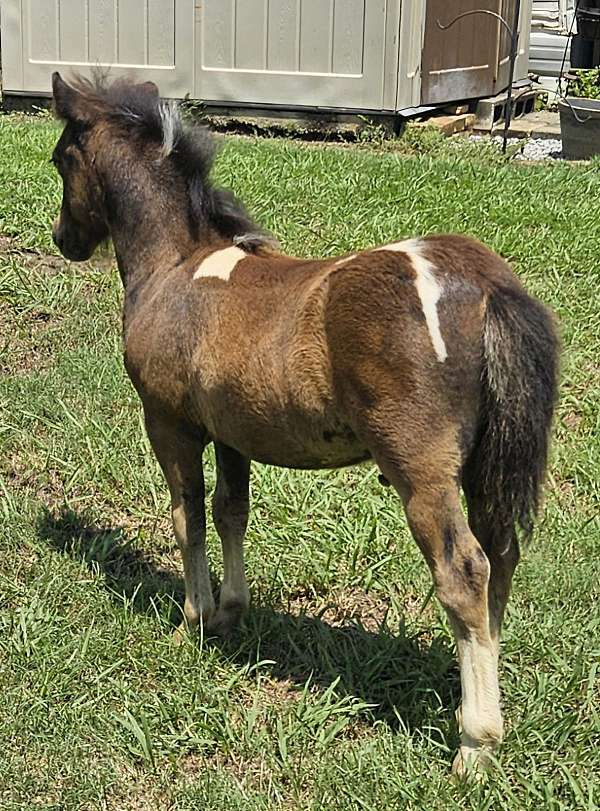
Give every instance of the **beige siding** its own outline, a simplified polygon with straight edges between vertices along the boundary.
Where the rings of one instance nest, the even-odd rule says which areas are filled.
[[[331,73],[331,62],[334,0],[304,0],[300,4],[300,35],[298,45],[298,64],[300,73]]]
[[[117,62],[116,45],[118,40],[117,23],[117,15],[115,5],[111,0],[87,0],[88,35],[88,61],[94,63],[113,64]],[[54,0],[55,4],[60,8],[60,1]],[[31,5],[40,5],[31,1]],[[86,3],[81,3],[84,8]]]
[[[208,1],[203,8],[204,22],[203,30],[204,36],[201,45],[206,65],[214,69],[229,69],[234,67],[235,44],[234,40],[235,32],[235,0],[223,0],[220,4]]]
[[[337,12],[333,18],[333,29],[331,50],[332,54],[332,71],[337,74],[344,75],[357,75],[362,73],[363,67],[363,47],[369,47],[370,43],[363,41],[363,22],[365,18],[365,0],[346,0],[341,5],[341,11],[336,7]],[[375,48],[380,44],[375,42]]]
[[[234,25],[231,34],[233,42],[233,66],[245,70],[256,69],[261,70],[265,69],[266,61],[267,11],[265,0],[237,0],[234,4]]]
[[[420,102],[421,92],[421,62],[425,16],[425,2],[419,3],[409,3],[403,2],[399,13],[398,78],[396,89],[395,105],[398,110],[418,106]]]
[[[109,68],[113,76],[129,73],[158,82],[163,95],[181,97],[187,94],[210,101],[360,109],[395,110],[398,81],[401,0],[1,0],[4,87],[7,92],[48,93],[52,71],[57,69],[67,75],[74,69],[87,75],[96,66]],[[403,0],[419,31],[422,2]],[[411,77],[411,99],[418,93],[418,74]]]
[[[382,27],[378,28],[374,41],[366,43],[363,34],[367,13],[365,0],[206,0],[202,6],[202,67],[206,69],[223,69],[332,74],[343,76],[361,74],[363,66],[363,52],[365,44],[379,49]],[[385,2],[370,0],[371,9],[380,6],[381,20],[385,21]]]
[[[270,0],[269,5],[268,28],[268,37],[266,69],[270,71],[293,71],[299,68],[300,7],[298,0]]]
[[[58,61],[67,62],[81,63],[87,61],[89,57],[88,50],[88,42],[89,42],[87,17],[85,5],[79,0],[62,0],[58,6],[59,16],[60,35],[58,43]],[[34,48],[31,53],[36,53]]]
[[[117,62],[127,62],[131,64],[143,65],[148,63],[147,10],[146,0],[128,0],[128,6],[126,10],[121,2],[119,6],[117,22],[118,29],[117,46]]]
[[[175,0],[171,0],[166,5],[164,0],[148,0],[145,18],[145,25],[147,32],[147,64],[162,66],[175,66]]]
[[[532,4],[531,27],[534,30],[541,30],[565,35],[568,31],[575,5],[575,0],[533,0]]]

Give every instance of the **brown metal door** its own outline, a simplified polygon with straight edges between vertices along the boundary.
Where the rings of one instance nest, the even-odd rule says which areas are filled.
[[[508,86],[511,39],[508,32],[504,26],[500,26],[499,44],[498,67],[497,73],[498,75],[495,92],[499,92]],[[514,22],[514,18],[516,7],[516,0],[503,0],[501,10],[502,15],[512,29]]]
[[[510,49],[510,41],[507,33],[496,18],[485,14],[474,14],[462,19],[446,30],[438,28],[437,21],[445,26],[463,12],[483,9],[507,15],[510,24],[514,15],[515,0],[427,0],[423,51],[422,56],[422,81],[421,104],[432,104],[493,95],[505,87],[508,80],[508,56]]]

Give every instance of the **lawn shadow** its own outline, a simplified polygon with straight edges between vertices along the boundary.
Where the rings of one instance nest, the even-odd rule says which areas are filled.
[[[360,621],[332,623],[309,613],[290,613],[261,604],[254,604],[242,626],[229,637],[212,641],[228,659],[241,665],[261,663],[261,671],[281,683],[284,690],[304,685],[310,677],[313,687],[325,689],[338,679],[334,692],[339,696],[354,696],[373,706],[370,713],[373,720],[384,720],[393,728],[403,727],[412,731],[436,726],[444,739],[455,736],[454,711],[459,703],[460,683],[454,655],[442,635],[409,634],[403,622],[394,633],[384,624],[376,631],[365,628]],[[55,549],[103,572],[111,596],[121,604],[123,595],[129,599],[134,611],[146,613],[157,598],[166,597],[173,599],[173,624],[179,623],[184,595],[182,579],[174,572],[156,565],[143,550],[133,548],[123,528],[98,527],[73,511],[63,509],[57,516],[45,509],[38,523],[39,537]]]
[[[359,619],[336,625],[310,613],[291,614],[261,605],[252,607],[242,626],[230,637],[218,642],[219,647],[231,660],[250,665],[261,663],[261,672],[267,671],[275,679],[302,686],[310,679],[313,686],[325,689],[338,680],[334,692],[339,696],[354,696],[373,706],[369,712],[374,720],[383,720],[393,729],[402,727],[411,731],[432,727],[439,728],[444,739],[455,734],[454,712],[460,700],[460,679],[455,659],[447,642],[438,635],[427,637],[423,634],[409,634],[403,622],[394,632],[384,624],[377,630],[366,629]]]
[[[99,570],[103,575],[111,594],[122,603],[122,595],[131,602],[133,610],[142,613],[147,612],[153,599],[164,597],[173,597],[173,624],[177,623],[181,617],[181,612],[176,606],[183,606],[184,590],[182,579],[178,574],[152,560],[144,550],[135,547],[124,528],[97,525],[86,517],[70,509],[62,508],[57,515],[44,507],[37,526],[38,536],[56,550],[84,563],[92,570]]]

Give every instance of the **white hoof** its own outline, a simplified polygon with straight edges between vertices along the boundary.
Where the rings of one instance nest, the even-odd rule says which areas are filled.
[[[454,759],[452,766],[452,775],[460,779],[472,779],[476,781],[480,781],[491,766],[491,748],[487,746],[474,747],[462,745],[459,749]]]

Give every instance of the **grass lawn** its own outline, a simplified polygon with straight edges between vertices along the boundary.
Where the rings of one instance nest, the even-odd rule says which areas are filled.
[[[315,147],[275,140],[227,139],[216,170],[293,254],[332,255],[435,230],[472,233],[509,258],[530,289],[559,313],[564,341],[562,391],[544,515],[518,569],[505,628],[501,676],[508,733],[495,772],[479,786],[454,785],[447,776],[457,737],[454,715],[460,690],[451,634],[436,600],[428,600],[430,576],[408,532],[397,499],[368,466],[327,473],[291,472],[254,465],[247,559],[253,606],[244,629],[228,642],[172,644],[170,633],[182,599],[181,567],[169,524],[166,489],[142,429],[139,403],[122,367],[120,336],[120,282],[107,254],[81,267],[54,255],[49,230],[61,199],[58,179],[48,160],[59,131],[51,121],[3,117],[0,122],[0,387],[0,809],[311,809],[596,809],[600,803],[600,528],[598,524],[600,423],[600,173],[597,165],[504,165],[491,151],[431,143],[422,155],[417,140],[405,155],[371,148]],[[216,534],[209,525],[209,544],[216,574],[221,570]],[[208,487],[215,485],[212,460],[208,466]]]

